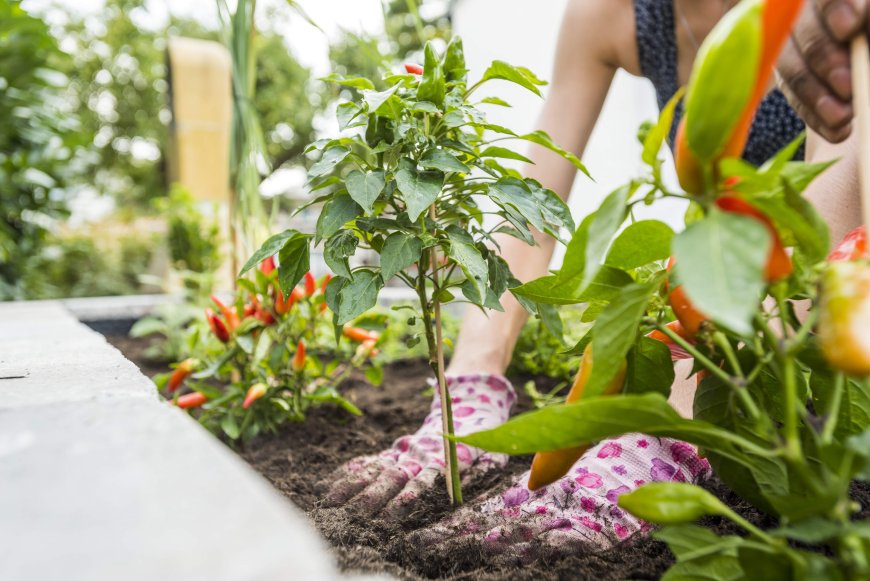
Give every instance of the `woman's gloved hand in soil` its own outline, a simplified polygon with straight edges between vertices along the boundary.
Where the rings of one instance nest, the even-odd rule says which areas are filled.
[[[628,433],[620,438],[603,441],[589,450],[561,480],[534,492],[528,491],[528,472],[501,494],[461,510],[448,519],[411,535],[409,542],[426,550],[448,555],[461,549],[481,550],[498,562],[530,562],[543,557],[563,556],[583,550],[607,548],[639,532],[649,531],[650,525],[631,516],[617,506],[617,497],[651,481],[678,481],[697,482],[710,475],[708,461],[699,457],[695,448],[685,442]]]
[[[325,503],[331,506],[347,504],[366,514],[378,514],[390,518],[400,518],[408,513],[421,493],[434,486],[437,477],[445,473],[444,449],[439,397],[436,390],[430,412],[418,432],[398,438],[390,448],[379,454],[355,458],[341,467],[333,477]],[[496,427],[507,420],[516,397],[514,390],[509,381],[500,375],[464,375],[447,377],[452,400],[455,432],[461,435]],[[487,453],[460,443],[457,448],[460,471],[464,482],[469,482],[492,468],[504,466],[508,458],[503,455]]]

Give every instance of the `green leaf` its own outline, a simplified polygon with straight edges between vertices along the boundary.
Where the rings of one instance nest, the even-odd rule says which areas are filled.
[[[599,272],[596,278],[586,289],[581,288],[581,278],[564,279],[556,275],[549,275],[511,289],[512,294],[540,303],[558,305],[571,305],[596,300],[609,300],[617,296],[623,287],[634,281],[626,272],[608,267],[603,267]]]
[[[396,181],[398,188],[405,198],[407,212],[411,222],[416,222],[419,218],[436,200],[443,186],[444,174],[439,171],[419,171],[412,167],[405,167],[396,172]]]
[[[752,331],[751,321],[759,306],[761,293],[765,287],[763,276],[764,269],[771,244],[771,237],[765,226],[755,219],[713,210],[706,219],[693,224],[674,238],[673,245],[678,277],[694,306],[716,322],[742,335],[749,335]]]
[[[506,101],[500,98],[496,97],[488,97],[481,100],[480,103],[497,105],[504,107],[512,107],[512,105]]]
[[[650,166],[655,166],[662,146],[670,133],[673,122],[675,108],[682,99],[684,95],[684,90],[679,90],[671,99],[666,106],[661,112],[657,123],[648,134],[644,142],[642,158],[645,163]]]
[[[286,298],[292,290],[296,285],[310,269],[310,255],[309,236],[302,235],[288,240],[279,252],[278,283]]]
[[[678,482],[654,482],[645,485],[629,493],[621,495],[618,500],[618,505],[637,517],[657,524],[670,525],[691,523],[704,516],[711,515],[727,516],[732,513],[720,500],[699,486]]]
[[[584,287],[594,279],[604,260],[608,248],[614,236],[625,220],[628,213],[626,203],[635,190],[632,186],[625,186],[609,194],[595,214],[588,228],[585,247],[585,258],[582,281]]]
[[[347,102],[338,105],[336,109],[336,115],[340,131],[354,127],[363,126],[367,124],[367,119],[363,116],[361,116],[362,110],[356,103],[351,102]]]
[[[355,254],[359,241],[356,235],[350,229],[338,232],[328,239],[324,247],[324,260],[331,270],[336,274],[344,277],[348,279],[352,277],[348,259]]]
[[[353,273],[353,278],[341,287],[338,298],[337,323],[343,325],[351,321],[376,305],[378,294],[385,283],[380,275],[370,270],[358,270]]]
[[[374,91],[363,91],[363,98],[368,107],[369,113],[375,113],[395,94],[399,87],[397,84],[381,92]]]
[[[453,155],[442,149],[430,149],[424,154],[419,163],[421,167],[428,169],[440,170],[444,172],[471,173],[469,167],[462,163]]]
[[[221,419],[221,427],[223,431],[231,440],[237,440],[240,436],[240,429],[234,417],[230,412]]]
[[[316,235],[315,244],[319,243],[319,241],[330,237],[341,229],[347,223],[363,214],[363,209],[347,194],[341,193],[334,196],[333,199],[326,203],[323,208],[316,224]]]
[[[334,386],[321,386],[312,393],[304,395],[306,399],[319,403],[330,403],[339,406],[349,413],[356,416],[361,416],[362,412],[353,403],[341,396]]]
[[[864,431],[848,438],[847,443],[848,448],[854,452],[862,461],[863,469],[857,472],[856,478],[866,481],[870,481],[870,427],[866,427]]]
[[[351,171],[345,179],[345,182],[349,195],[355,202],[361,206],[366,214],[371,214],[373,210],[373,205],[386,185],[384,170],[378,169],[373,171],[365,173],[358,170]]]
[[[447,255],[460,266],[473,290],[472,296],[465,295],[475,304],[482,305],[486,296],[486,290],[488,286],[489,269],[487,263],[475,245],[470,235],[455,225],[450,225],[445,229],[450,242]]]
[[[423,245],[419,237],[399,232],[394,232],[387,237],[380,253],[381,267],[381,275],[384,281],[388,281],[401,271],[420,260]]]
[[[324,176],[332,172],[338,164],[342,162],[350,153],[350,149],[342,146],[328,148],[322,155],[321,159],[310,168],[308,173],[309,179]]]
[[[542,212],[536,203],[527,184],[521,180],[512,177],[499,179],[495,184],[490,184],[489,191],[491,197],[501,204],[509,206],[515,210],[536,229],[541,231],[545,230]]]
[[[421,101],[429,101],[440,107],[444,102],[446,90],[444,72],[442,71],[441,64],[436,54],[431,42],[427,42],[424,51],[424,71],[417,92],[417,98]]]
[[[552,225],[554,235],[557,235],[559,230],[563,228],[568,231],[573,233],[576,228],[571,212],[567,205],[556,193],[549,189],[543,187],[537,182],[530,179],[524,180],[540,208],[545,222]]]
[[[667,224],[656,220],[643,220],[630,225],[615,239],[608,253],[605,261],[607,265],[625,270],[630,270],[641,267],[656,261],[667,259],[670,255],[672,240],[675,234]]]
[[[482,79],[478,84],[481,84],[489,80],[497,79],[509,81],[525,88],[539,96],[543,96],[537,86],[547,84],[538,78],[526,68],[513,66],[503,61],[495,60],[485,72]]]
[[[267,239],[263,244],[247,261],[240,271],[239,276],[242,276],[252,268],[264,260],[278,253],[281,248],[287,243],[292,240],[303,238],[306,242],[311,236],[292,229],[288,229]]]
[[[648,393],[641,395],[623,395],[616,397],[591,397],[572,404],[558,405],[520,415],[496,428],[456,438],[456,440],[489,451],[514,455],[524,455],[576,447],[607,438],[637,431],[652,436],[680,439],[743,460],[743,454],[733,445],[731,433],[706,422],[681,418],[661,394]]]
[[[334,73],[320,79],[325,82],[345,86],[357,89],[368,90],[372,90],[375,88],[373,83],[369,79],[361,77],[344,77]]]
[[[480,153],[481,158],[486,157],[501,158],[515,160],[531,164],[535,163],[525,156],[512,150],[506,148],[494,146],[490,146]]]
[[[382,367],[378,366],[371,366],[366,368],[364,374],[368,382],[374,386],[379,386],[383,382],[384,372]]]
[[[731,136],[740,117],[750,100],[755,87],[760,59],[762,34],[761,25],[761,4],[754,2],[741,3],[722,18],[701,46],[690,79],[685,104],[686,132],[687,142],[691,150],[703,161],[711,160],[720,153]]]
[[[628,365],[625,386],[625,392],[639,394],[649,392],[660,393],[666,397],[670,395],[671,389],[675,379],[675,373],[670,350],[664,343],[643,336],[628,357]]]
[[[527,141],[540,145],[558,154],[570,162],[580,171],[588,177],[592,178],[586,167],[577,156],[558,146],[547,133],[541,130],[538,130],[528,134],[518,136],[518,138]]]
[[[717,544],[723,539],[707,528],[692,524],[681,524],[668,526],[652,534],[655,539],[665,542],[679,560],[690,558],[692,554]]]
[[[645,313],[650,299],[657,286],[652,284],[630,284],[622,289],[620,293],[597,318],[593,332],[593,341],[594,363],[590,377],[585,389],[584,395],[593,396],[601,394],[616,375],[631,348],[635,343],[640,323]]]

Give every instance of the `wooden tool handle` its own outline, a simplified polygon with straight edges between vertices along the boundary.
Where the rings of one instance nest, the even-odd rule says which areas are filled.
[[[858,159],[863,221],[866,227],[870,227],[870,49],[868,49],[868,38],[862,34],[852,42],[851,50],[853,89],[854,129],[858,132],[859,146],[859,155]]]

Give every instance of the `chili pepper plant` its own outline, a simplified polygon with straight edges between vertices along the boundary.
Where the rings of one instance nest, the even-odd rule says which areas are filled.
[[[362,369],[371,383],[379,383],[382,376],[377,345],[379,333],[349,325],[342,329],[344,340],[335,348],[330,317],[324,294],[330,276],[317,281],[309,272],[303,274],[304,285],[291,287],[287,296],[279,290],[276,281],[278,274],[273,257],[268,257],[254,273],[253,277],[238,280],[239,291],[232,302],[226,302],[214,295],[204,315],[211,333],[204,337],[196,337],[196,347],[191,356],[177,364],[172,372],[156,379],[158,384],[177,406],[196,410],[197,419],[212,432],[222,433],[232,440],[252,438],[266,431],[274,431],[286,421],[303,421],[310,406],[327,403],[337,405],[355,416],[361,413],[354,405],[339,394],[336,387],[355,370]]]
[[[699,447],[723,482],[779,522],[771,531],[755,527],[698,485],[674,482],[653,482],[621,497],[618,504],[638,517],[666,526],[657,535],[669,544],[678,561],[664,578],[757,579],[870,579],[870,525],[852,520],[859,508],[849,495],[851,482],[870,479],[870,320],[870,274],[864,229],[857,230],[828,258],[829,236],[825,223],[801,194],[829,165],[791,161],[802,140],[795,141],[758,169],[736,158],[727,144],[745,142],[747,112],[755,110],[759,88],[767,88],[772,64],[801,3],[746,0],[723,21],[706,41],[688,89],[686,111],[677,144],[680,181],[691,194],[671,190],[661,179],[659,150],[672,122],[676,100],[664,110],[657,125],[645,128],[642,138],[648,174],[611,194],[574,234],[561,271],[513,289],[516,295],[547,304],[589,303],[596,315],[591,332],[574,350],[585,353],[582,397],[575,403],[545,408],[516,418],[501,427],[458,439],[486,450],[517,454],[540,453],[535,461],[545,473],[570,449],[629,432],[682,439]],[[693,356],[698,388],[694,398],[694,420],[681,417],[667,403],[674,376],[669,347]],[[633,219],[635,207],[672,197],[690,200],[685,230],[677,234],[660,221]],[[745,535],[720,536],[693,523],[704,514],[725,517],[744,529]]]
[[[444,369],[441,305],[450,302],[465,302],[481,308],[501,310],[499,298],[514,281],[507,263],[499,256],[498,237],[508,235],[535,245],[532,228],[558,238],[561,229],[575,230],[568,208],[556,194],[498,162],[502,159],[523,160],[527,159],[503,144],[515,140],[531,142],[550,149],[586,171],[578,159],[558,146],[543,131],[521,134],[487,122],[481,105],[506,106],[503,100],[478,95],[484,86],[496,79],[515,83],[539,95],[543,82],[527,69],[496,60],[478,81],[468,83],[462,41],[455,37],[441,56],[427,43],[422,67],[410,65],[400,74],[388,74],[383,80],[388,88],[378,93],[370,79],[332,76],[326,80],[358,89],[361,98],[338,105],[339,125],[349,136],[317,142],[308,149],[321,155],[309,172],[310,189],[324,193],[314,200],[324,205],[313,237],[291,230],[270,238],[247,266],[276,251],[280,253],[282,268],[279,279],[285,291],[297,282],[308,262],[309,242],[324,243],[324,259],[337,276],[328,285],[325,295],[337,328],[375,306],[380,292],[391,279],[412,288],[419,298],[415,316],[421,318],[430,366],[437,380],[445,434],[453,434],[452,416]],[[454,504],[462,501],[454,441],[445,441],[448,490]],[[378,266],[351,266],[349,260],[361,250],[371,250],[381,257]]]

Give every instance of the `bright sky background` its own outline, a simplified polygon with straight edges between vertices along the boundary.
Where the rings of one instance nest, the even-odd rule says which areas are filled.
[[[328,45],[330,38],[335,38],[341,30],[377,34],[383,30],[383,18],[380,0],[300,0],[299,3],[310,17],[324,30],[326,34],[310,26],[289,9],[282,9],[280,13],[288,15],[287,19],[269,20],[263,16],[269,7],[283,7],[283,0],[259,0],[258,7],[261,26],[265,24],[281,32],[301,63],[312,68],[316,75],[328,74]],[[205,23],[217,27],[216,0],[143,0],[143,7],[135,10],[133,16],[141,26],[162,28],[170,11],[175,15],[195,17]],[[61,12],[51,7],[64,0],[24,0],[23,6],[27,9],[44,13],[51,22],[63,17]],[[91,15],[97,19],[105,0],[76,0],[76,4],[82,14]]]

